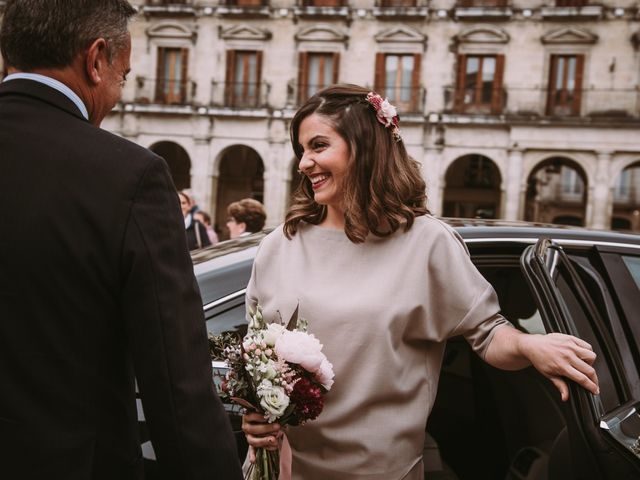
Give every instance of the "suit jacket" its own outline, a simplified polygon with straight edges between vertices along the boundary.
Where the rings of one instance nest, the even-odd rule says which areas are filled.
[[[0,85],[0,479],[137,479],[142,477],[133,376],[137,379],[150,434],[162,470],[170,479],[240,479],[241,474],[229,421],[213,388],[201,299],[186,246],[185,231],[176,192],[164,161],[150,151],[89,124],[65,95],[31,80],[11,80]]]

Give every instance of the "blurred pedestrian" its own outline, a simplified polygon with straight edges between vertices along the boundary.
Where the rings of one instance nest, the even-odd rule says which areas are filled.
[[[187,240],[187,246],[190,251],[203,248],[212,244],[208,236],[206,227],[194,217],[192,212],[193,204],[189,195],[183,191],[179,191],[178,194],[180,201],[181,209],[183,214]]]
[[[202,210],[198,210],[193,214],[194,218],[205,226],[208,237],[211,243],[211,245],[215,245],[219,240],[217,234],[213,228],[211,220],[211,216],[206,212]]]
[[[262,203],[254,199],[246,198],[239,201],[231,203],[227,208],[228,216],[227,224],[230,234],[230,238],[235,238],[248,235],[257,232],[261,231],[264,227],[266,219],[266,212]]]
[[[0,347],[0,479],[134,480],[144,476],[137,418],[135,385],[137,381],[149,433],[163,476],[174,479],[241,479],[241,473],[229,420],[214,390],[201,300],[187,248],[176,192],[165,162],[150,151],[98,127],[119,100],[130,69],[131,42],[127,24],[136,11],[126,0],[7,0],[4,4],[0,46],[8,75],[0,85]]]

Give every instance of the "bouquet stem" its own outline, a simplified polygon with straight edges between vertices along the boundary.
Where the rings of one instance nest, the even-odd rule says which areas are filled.
[[[256,456],[256,462],[249,467],[246,475],[245,480],[278,480],[279,474],[279,465],[280,455],[279,450],[267,450],[263,448],[257,448],[255,452]]]

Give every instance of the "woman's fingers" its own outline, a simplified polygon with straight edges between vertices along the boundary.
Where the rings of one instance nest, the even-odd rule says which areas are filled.
[[[277,450],[279,445],[277,437],[272,435],[266,436],[255,436],[250,434],[246,434],[247,441],[251,447],[258,448],[263,448],[269,450]]]

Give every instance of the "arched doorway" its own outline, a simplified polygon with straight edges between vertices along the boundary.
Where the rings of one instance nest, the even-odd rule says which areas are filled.
[[[579,226],[585,226],[585,216],[587,188],[586,175],[581,167],[575,161],[561,157],[552,157],[538,164],[528,177],[525,208],[525,220],[544,223],[552,223]]]
[[[479,218],[498,218],[501,200],[501,175],[495,163],[487,157],[476,154],[470,154],[459,158],[452,163],[446,173],[443,206],[443,215],[450,217]]]
[[[150,150],[163,158],[168,164],[172,178],[177,189],[180,190],[191,188],[191,174],[190,176],[191,162],[189,156],[185,150],[179,145],[170,141],[161,141],[151,146]]]
[[[221,232],[221,238],[228,238],[228,232],[225,227],[227,215],[227,206],[232,202],[245,198],[252,198],[263,203],[264,189],[264,165],[258,153],[250,147],[242,145],[236,145],[226,149],[223,153],[220,162],[216,203],[215,217],[214,221],[216,230]]]
[[[611,229],[616,230],[623,230],[640,231],[640,160],[622,170],[616,179],[613,190],[613,213],[611,223]]]

